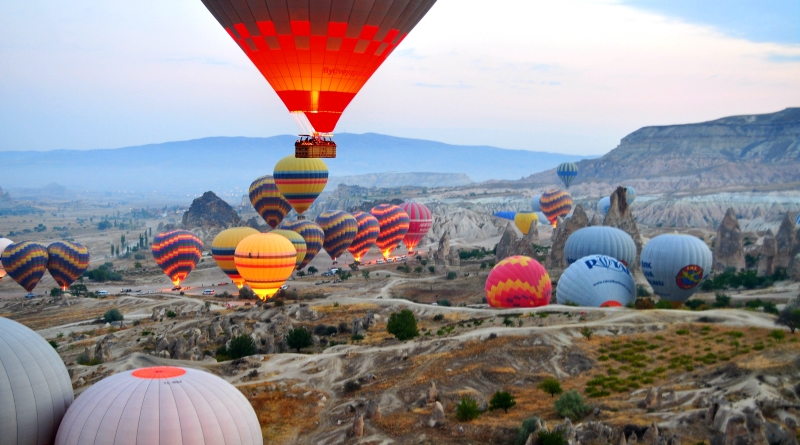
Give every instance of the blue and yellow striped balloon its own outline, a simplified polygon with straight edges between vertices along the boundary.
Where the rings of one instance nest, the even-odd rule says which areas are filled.
[[[353,256],[355,260],[360,262],[363,256],[375,245],[380,232],[380,226],[378,220],[369,213],[363,212],[355,212],[353,215],[356,220],[358,226],[358,230],[355,238],[348,248],[348,250]]]
[[[296,257],[296,262],[295,266],[296,268],[300,266],[305,258],[306,254],[307,247],[304,238],[298,233],[292,230],[284,229],[276,229],[268,233],[271,233],[282,236],[286,238],[291,242],[295,248],[297,256]]]
[[[249,189],[249,198],[254,208],[270,227],[275,228],[288,214],[292,208],[289,202],[283,196],[277,187],[272,176],[267,175],[257,178],[251,185]]]
[[[351,214],[341,211],[327,211],[322,213],[317,217],[316,222],[322,229],[325,235],[323,243],[323,248],[330,256],[333,261],[344,253],[356,237],[358,230],[358,224],[355,218]]]
[[[380,228],[380,233],[376,242],[377,245],[383,254],[384,258],[388,258],[394,249],[396,249],[405,236],[408,231],[410,223],[410,219],[407,213],[398,206],[390,204],[381,204],[371,209],[371,214],[378,220]]]
[[[154,259],[164,272],[172,281],[177,288],[182,283],[200,260],[202,255],[203,247],[202,241],[192,233],[184,230],[176,230],[168,232],[162,233],[156,236],[152,245],[152,251]]]
[[[245,281],[239,273],[235,265],[234,255],[237,245],[245,238],[251,235],[259,233],[258,230],[248,227],[236,227],[222,231],[216,236],[212,242],[212,256],[220,268],[232,281],[240,290],[243,286]]]
[[[60,241],[49,245],[47,249],[48,257],[47,269],[58,284],[62,290],[66,291],[72,283],[82,276],[89,266],[90,256],[88,249],[84,246],[80,244],[66,241]]]
[[[307,266],[319,252],[322,247],[325,235],[322,229],[314,222],[308,220],[286,221],[285,219],[279,227],[281,229],[291,230],[301,235],[306,243],[306,252],[305,257],[300,265],[295,268],[300,271]]]
[[[0,259],[6,272],[12,279],[30,293],[37,285],[47,269],[48,257],[47,248],[41,244],[33,242],[21,242],[7,246],[4,250]]]
[[[298,214],[305,212],[324,189],[328,180],[328,169],[323,160],[316,158],[296,158],[293,154],[280,160],[274,168],[274,180],[277,188]]]
[[[576,164],[570,162],[566,162],[561,164],[557,167],[557,174],[568,189],[572,182],[578,174],[578,168]]]

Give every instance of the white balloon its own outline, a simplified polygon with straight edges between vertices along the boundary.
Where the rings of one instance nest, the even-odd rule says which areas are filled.
[[[597,211],[603,215],[605,216],[608,212],[610,209],[610,197],[604,197],[599,200],[597,204]]]
[[[641,252],[641,264],[643,273],[656,294],[663,299],[674,302],[684,302],[695,293],[712,266],[713,254],[706,244],[692,235],[664,234],[654,238],[647,243]]]
[[[617,259],[627,266],[635,264],[637,251],[633,239],[625,232],[617,228],[605,226],[592,226],[580,229],[569,237],[565,245],[564,254],[568,264],[572,264],[581,258],[590,255],[605,255]]]
[[[604,307],[625,306],[635,301],[636,293],[636,288],[634,280],[628,268],[618,260],[604,255],[590,255],[580,259],[569,266],[561,276],[558,282],[556,296],[558,304],[572,303],[587,307]]]
[[[537,212],[541,212],[540,201],[540,199],[541,195],[535,195],[532,199],[532,211]]]

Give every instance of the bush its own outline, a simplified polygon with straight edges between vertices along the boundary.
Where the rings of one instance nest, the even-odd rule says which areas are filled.
[[[356,342],[362,341],[364,338],[364,336],[359,334],[353,334],[351,337],[351,341]]]
[[[169,318],[173,318],[177,317],[177,313],[176,312],[172,310],[168,310],[167,312],[166,310],[166,316]]]
[[[253,300],[258,298],[257,294],[248,287],[244,286],[246,287],[242,287],[239,291],[239,295],[240,299]]]
[[[672,302],[669,301],[664,299],[659,299],[659,300],[654,306],[655,309],[674,309]]]
[[[141,253],[138,253],[134,254],[134,259],[137,260],[143,260],[145,259],[145,255]]]
[[[635,303],[634,307],[638,310],[648,310],[653,309],[655,308],[655,304],[653,302],[650,298],[638,298]]]
[[[53,348],[57,350],[58,346],[57,342],[53,340],[48,341],[48,342]]]
[[[409,340],[419,335],[416,319],[412,311],[405,309],[401,311],[391,314],[387,326],[387,331],[401,341]]]
[[[787,326],[792,334],[794,333],[798,326],[800,326],[800,310],[789,304],[787,304],[785,308],[779,313],[778,317],[775,322],[776,325],[782,325]]]
[[[539,383],[538,388],[539,389],[551,395],[551,398],[558,394],[562,394],[563,390],[558,380],[552,377],[548,377],[543,380]]]
[[[594,332],[592,328],[587,327],[583,327],[580,331],[581,335],[583,336],[588,340],[590,340]]]
[[[95,358],[90,358],[85,355],[86,354],[81,353],[77,358],[76,360],[79,365],[88,366],[93,366],[98,365],[102,362],[99,359]]]
[[[345,322],[340,322],[337,329],[339,333],[350,333],[350,326]]]
[[[731,299],[731,297],[725,294],[717,292],[715,296],[715,301],[713,304],[714,307],[719,308],[723,308],[730,307]]]
[[[438,300],[437,303],[439,306],[443,306],[450,307],[451,305],[450,301],[446,299],[440,299],[442,300]]]
[[[536,431],[536,425],[540,419],[536,415],[523,421],[521,427],[518,429],[517,436],[514,442],[514,445],[525,445],[529,436]]]
[[[782,330],[772,330],[769,335],[769,336],[775,340],[780,341],[785,339],[785,332]]]
[[[480,412],[478,406],[478,402],[473,398],[469,396],[462,396],[460,403],[456,406],[456,418],[460,421],[464,422],[474,420],[479,416]]]
[[[302,327],[298,327],[290,330],[287,336],[287,343],[290,348],[295,349],[299,353],[300,349],[310,347],[313,343],[312,339],[312,335],[306,329]]]
[[[565,445],[568,443],[564,437],[564,433],[560,430],[556,431],[550,431],[542,430],[537,433],[538,439],[539,439],[537,443],[540,445]]]
[[[112,308],[105,313],[103,317],[104,320],[109,323],[117,321],[122,321],[124,318],[123,314],[116,308]]]
[[[434,322],[435,321],[442,321],[444,319],[444,315],[442,314],[438,314],[433,317]]]
[[[457,278],[457,273],[453,271],[450,272],[449,271],[446,277],[447,280],[453,280]]]
[[[649,297],[652,295],[645,286],[639,285],[637,287],[637,297]]]
[[[355,380],[351,380],[346,382],[345,383],[343,388],[345,393],[351,393],[357,391],[361,389],[361,384]]]
[[[687,300],[684,304],[692,310],[696,310],[700,307],[706,303],[702,300],[696,299],[689,299],[691,300]]]
[[[516,405],[515,397],[508,392],[502,391],[497,391],[493,396],[490,401],[489,410],[503,409],[507,413],[508,409]]]
[[[256,346],[254,340],[248,334],[242,334],[232,339],[228,348],[227,349],[227,355],[232,359],[237,359],[255,354],[256,350]]]
[[[121,274],[117,272],[112,271],[113,263],[107,262],[100,266],[95,269],[87,271],[84,274],[85,277],[91,280],[96,282],[117,281],[121,281],[123,278]]]
[[[585,413],[589,411],[589,406],[585,405],[583,398],[576,390],[564,392],[554,403],[554,407],[559,416],[569,418],[574,421],[579,420]]]

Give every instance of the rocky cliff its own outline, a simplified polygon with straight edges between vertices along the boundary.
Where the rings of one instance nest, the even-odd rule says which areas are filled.
[[[184,228],[191,230],[195,228],[227,228],[241,225],[241,219],[230,205],[221,199],[215,194],[209,191],[193,201],[188,211],[184,213],[182,221]]]

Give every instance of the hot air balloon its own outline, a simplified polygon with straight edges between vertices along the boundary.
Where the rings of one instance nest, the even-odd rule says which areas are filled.
[[[89,266],[90,256],[88,249],[84,246],[80,244],[66,241],[52,243],[47,249],[48,257],[47,269],[63,291],[66,291],[72,283],[82,276]]]
[[[299,268],[306,256],[307,248],[304,238],[298,233],[292,230],[284,229],[277,229],[270,232],[271,233],[285,237],[292,243],[296,251],[296,256],[295,267]]]
[[[515,224],[518,229],[526,236],[529,232],[532,224],[535,226],[538,221],[538,216],[536,212],[517,212],[514,219]]]
[[[552,293],[552,284],[546,269],[537,261],[527,256],[511,256],[501,261],[493,268],[488,277],[485,286],[486,299],[490,306],[500,308],[525,307],[536,307],[549,305]]]
[[[625,232],[616,228],[604,226],[593,226],[580,229],[569,236],[564,248],[564,255],[569,265],[582,258],[591,255],[605,255],[620,261],[626,266],[635,264],[637,250],[633,239]]]
[[[301,235],[306,243],[306,253],[302,262],[296,269],[301,270],[307,266],[315,257],[321,249],[324,241],[324,232],[316,223],[306,220],[299,220],[297,221],[285,221],[278,227],[281,229],[291,230]]]
[[[168,445],[215,444],[261,445],[263,438],[258,418],[251,404],[239,389],[222,379],[207,372],[189,368],[160,366],[119,372],[103,379],[89,387],[76,399],[65,415],[55,440],[56,445],[101,445],[138,444]]]
[[[532,199],[531,203],[532,207],[532,211],[537,212],[541,212],[541,211],[540,201],[541,195],[535,195]]]
[[[202,255],[203,247],[202,241],[192,233],[184,230],[176,230],[158,234],[154,240],[151,249],[155,261],[166,275],[171,279],[175,287],[179,288],[181,282],[185,280],[200,260]]]
[[[250,288],[263,300],[270,298],[274,295],[291,275],[296,266],[297,252],[292,242],[283,236],[271,233],[260,233],[249,236],[240,242],[236,249],[235,258],[236,267]]]
[[[365,3],[339,0],[323,2],[287,2],[283,0],[264,0],[256,2],[245,2],[229,0],[203,0],[206,7],[250,59],[276,92],[291,113],[308,127],[306,131],[314,136],[296,142],[296,156],[335,157],[335,144],[320,136],[332,133],[342,113],[366,82],[434,4],[436,0],[390,0]]]
[[[356,220],[358,225],[358,229],[356,237],[348,248],[348,250],[353,256],[355,260],[360,262],[362,257],[375,245],[380,232],[380,227],[377,219],[369,213],[361,212],[355,212],[353,215]]]
[[[648,282],[659,297],[674,303],[683,303],[696,292],[712,265],[713,256],[711,251],[703,241],[691,235],[664,234],[651,239],[644,247],[641,253],[641,262],[642,270]]]
[[[542,211],[553,226],[555,227],[559,217],[565,217],[571,211],[573,203],[571,196],[567,191],[551,189],[542,194],[540,200],[540,205]]]
[[[347,251],[348,248],[355,238],[358,230],[358,224],[355,218],[351,214],[340,211],[327,211],[320,214],[316,220],[317,224],[322,228],[325,235],[323,243],[323,248],[329,255],[334,262],[340,256]]]
[[[504,219],[512,221],[514,221],[515,215],[516,217],[516,212],[510,211],[497,211],[493,216]]]
[[[559,278],[556,295],[558,304],[572,303],[587,307],[617,307],[624,306],[635,301],[636,295],[636,288],[634,280],[628,268],[621,262],[613,258],[603,255],[588,255],[571,264]]]
[[[433,217],[431,212],[425,205],[412,202],[400,204],[400,208],[408,214],[409,218],[409,227],[408,231],[403,239],[404,244],[408,250],[409,254],[413,254],[416,248],[419,243],[429,231],[433,224]]]
[[[288,201],[283,196],[277,187],[272,176],[267,175],[256,179],[251,185],[249,189],[249,197],[252,204],[256,211],[266,222],[270,227],[275,228],[288,214],[292,208]]]
[[[288,156],[280,160],[276,165],[274,171],[274,182],[281,193],[299,215],[306,211],[324,189],[328,180],[328,170],[326,164],[320,159],[304,159]]]
[[[566,162],[561,164],[557,168],[557,174],[568,189],[570,185],[575,178],[578,174],[578,168],[576,164],[570,162]]]
[[[37,285],[47,269],[48,258],[47,249],[44,245],[33,242],[21,242],[9,245],[4,250],[0,259],[6,272],[12,279],[30,293]]]
[[[216,236],[212,242],[212,256],[221,270],[226,274],[240,290],[244,284],[244,280],[239,273],[235,265],[234,256],[236,247],[242,240],[248,236],[259,233],[258,230],[248,227],[236,227],[222,231]]]
[[[62,419],[73,401],[73,390],[70,377],[62,359],[53,347],[40,335],[23,325],[9,319],[0,317],[0,434],[0,445],[31,445],[52,444]]]
[[[632,204],[635,200],[637,195],[636,194],[636,189],[631,186],[625,186],[626,194],[626,201],[628,205]]]
[[[598,201],[597,206],[597,211],[601,214],[605,216],[608,212],[610,209],[611,204],[610,197],[603,197]]]
[[[5,248],[10,245],[14,242],[6,238],[0,238],[0,256],[1,256]],[[1,261],[0,264],[0,279],[1,281],[6,274],[4,267],[3,267]]]
[[[390,204],[381,204],[371,209],[371,214],[378,220],[380,228],[380,233],[376,242],[385,259],[388,259],[392,252],[399,244],[407,232],[409,227],[409,217],[400,207]]]

